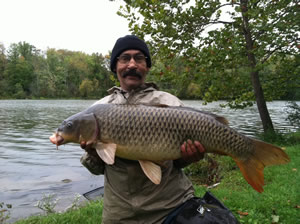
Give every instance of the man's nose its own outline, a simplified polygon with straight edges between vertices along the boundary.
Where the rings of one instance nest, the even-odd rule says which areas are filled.
[[[136,68],[137,66],[137,64],[133,57],[132,56],[128,64],[128,68]]]

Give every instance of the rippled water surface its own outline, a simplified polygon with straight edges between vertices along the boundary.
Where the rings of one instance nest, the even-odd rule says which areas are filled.
[[[12,220],[42,211],[34,206],[37,202],[43,198],[43,194],[54,194],[59,198],[58,207],[63,208],[71,205],[77,193],[82,194],[95,188],[103,185],[103,177],[90,174],[81,164],[79,160],[84,151],[76,145],[59,146],[59,150],[49,141],[49,137],[61,122],[65,118],[86,108],[95,101],[71,100],[0,100],[0,202],[12,204],[12,208],[11,212]]]
[[[61,199],[58,206],[62,208],[70,205],[73,201],[76,193],[82,194],[103,185],[103,177],[90,174],[80,163],[79,161],[83,151],[78,145],[69,144],[65,146],[60,146],[59,150],[49,141],[49,137],[62,121],[69,116],[78,112],[86,108],[94,103],[94,101],[88,100],[0,100],[0,202],[12,204],[11,215],[11,221],[37,213],[42,211],[33,206],[43,198],[43,194],[54,194]],[[244,110],[232,110],[218,107],[219,103],[213,103],[203,106],[201,101],[183,101],[186,105],[213,112],[226,117],[230,121],[230,126],[252,137],[257,131],[261,132],[262,128],[259,116],[256,107],[252,107]],[[282,101],[276,101],[268,104],[269,111],[273,120],[275,128],[285,132],[292,129],[286,119],[287,115],[285,111],[286,102]]]
[[[227,118],[229,122],[229,125],[245,135],[254,137],[258,133],[264,132],[259,115],[257,107],[253,106],[242,110],[235,110],[228,108],[222,108],[218,105],[225,102],[214,102],[204,106],[202,105],[202,101],[184,101],[185,104],[189,106],[208,111],[221,115]],[[288,115],[286,111],[287,107],[287,101],[274,101],[267,103],[268,109],[275,129],[281,132],[295,131],[295,127],[291,126],[291,125],[286,119]],[[298,100],[297,104],[300,103]]]

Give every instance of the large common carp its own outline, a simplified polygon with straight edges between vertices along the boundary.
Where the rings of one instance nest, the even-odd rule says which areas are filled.
[[[138,160],[144,172],[153,183],[159,184],[161,179],[161,169],[159,165],[161,161],[168,160],[174,160],[181,157],[180,146],[188,139],[199,141],[208,153],[214,153],[231,156],[235,160],[247,182],[258,192],[262,192],[264,183],[263,170],[265,166],[279,164],[283,164],[289,162],[287,154],[278,147],[264,142],[249,138],[237,132],[228,126],[225,118],[191,108],[181,107],[134,105],[97,104],[64,120],[61,125],[57,130],[50,138],[51,142],[58,146],[69,142],[80,143],[82,146],[91,145],[96,149],[98,154],[105,163],[113,165],[115,156],[132,160]]]

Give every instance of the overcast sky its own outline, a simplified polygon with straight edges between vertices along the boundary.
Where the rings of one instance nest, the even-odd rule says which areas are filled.
[[[117,38],[129,34],[128,27],[128,23],[126,19],[116,15],[117,10],[122,2],[121,0],[115,0],[113,3],[108,0],[0,0],[0,40],[7,49],[11,43],[16,43],[24,41],[42,50],[46,50],[47,48],[64,49],[75,51],[81,51],[89,54],[96,52],[106,54],[111,50]]]

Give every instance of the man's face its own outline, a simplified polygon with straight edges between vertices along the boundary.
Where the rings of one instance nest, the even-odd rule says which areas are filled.
[[[147,66],[146,60],[144,55],[141,51],[137,50],[127,50],[123,52],[122,52],[118,58],[118,60],[116,66],[116,72],[121,86],[124,90],[129,91],[133,89],[135,89],[143,84],[144,84],[147,73],[150,70]]]

